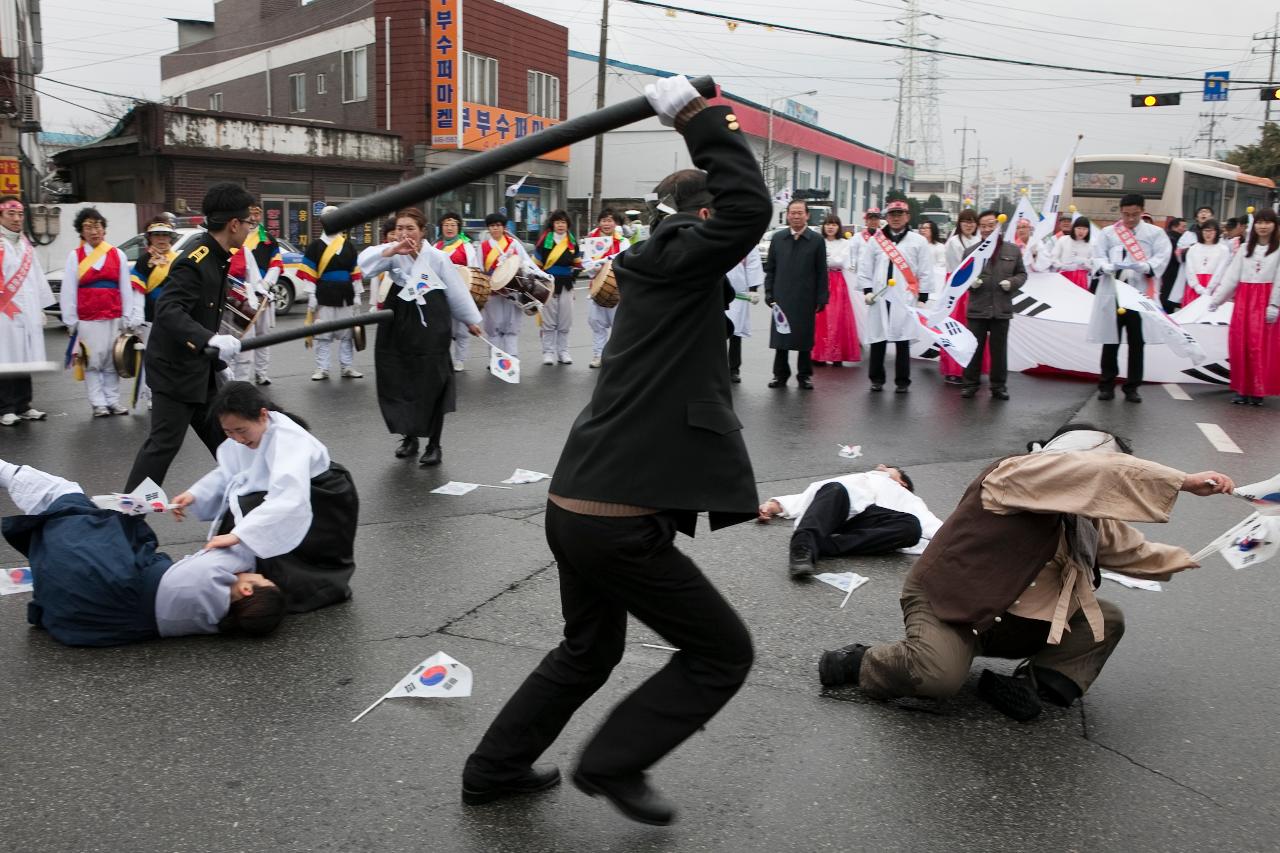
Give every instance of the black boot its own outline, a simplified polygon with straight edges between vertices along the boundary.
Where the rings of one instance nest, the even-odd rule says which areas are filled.
[[[1019,722],[1028,722],[1038,717],[1042,709],[1035,687],[1030,678],[1025,677],[1001,675],[985,668],[980,677],[977,689],[978,695],[1006,715]]]
[[[824,651],[819,661],[819,675],[823,687],[832,687],[844,685],[857,685],[863,656],[869,647],[862,644],[852,644],[833,651]]]
[[[812,537],[805,533],[793,536],[789,550],[789,574],[792,579],[805,579],[816,570],[816,559],[815,550],[811,544]]]
[[[440,445],[436,444],[429,444],[423,453],[419,460],[420,466],[426,467],[439,465],[442,461],[442,450]]]
[[[417,454],[419,446],[418,440],[416,436],[404,436],[401,443],[395,452],[396,458],[407,458]]]

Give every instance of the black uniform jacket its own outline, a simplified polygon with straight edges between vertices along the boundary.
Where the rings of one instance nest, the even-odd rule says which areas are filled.
[[[771,219],[772,206],[758,166],[727,107],[710,107],[695,115],[683,131],[694,165],[707,171],[713,214],[707,221],[686,213],[672,214],[657,224],[648,240],[615,258],[613,268],[622,298],[593,397],[572,426],[549,491],[558,496],[674,510],[710,511],[712,529],[755,517],[757,506],[755,480],[738,419],[733,410],[725,348],[726,275],[756,244]],[[680,527],[691,535],[691,524]]]
[[[203,356],[202,350],[217,330],[225,301],[226,279],[231,255],[205,232],[174,262],[156,306],[154,323],[145,352],[146,379],[152,390],[180,401],[197,404],[207,402],[213,388],[213,372],[221,363]]]

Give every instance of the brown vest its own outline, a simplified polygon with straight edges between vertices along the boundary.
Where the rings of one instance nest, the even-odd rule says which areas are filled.
[[[1056,553],[1065,516],[1059,513],[1018,512],[1011,515],[999,515],[983,508],[981,494],[982,482],[1003,459],[986,468],[970,485],[955,510],[941,527],[911,571],[927,593],[930,605],[941,621],[972,627],[978,633],[990,628],[995,618],[1005,612]]]

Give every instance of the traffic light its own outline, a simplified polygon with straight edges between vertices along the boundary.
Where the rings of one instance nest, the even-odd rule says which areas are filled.
[[[1260,100],[1267,101],[1280,101],[1280,87],[1276,86],[1264,87],[1260,92]]]
[[[1153,94],[1131,95],[1131,106],[1136,108],[1147,107],[1178,105],[1180,104],[1181,93],[1176,92],[1172,93],[1161,93]]]

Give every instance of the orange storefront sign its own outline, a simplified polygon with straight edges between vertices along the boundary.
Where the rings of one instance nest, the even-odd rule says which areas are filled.
[[[21,196],[21,174],[19,158],[11,156],[0,156],[0,194]]]
[[[462,108],[463,148],[471,150],[487,150],[541,131],[560,122],[548,118],[486,105],[464,102]],[[539,158],[564,162],[569,161],[569,148],[564,147],[543,155]]]
[[[461,40],[461,0],[430,0],[428,11],[430,22],[430,36],[428,44],[429,67],[431,75],[431,89],[429,121],[432,147],[459,147],[461,143],[459,135],[461,92],[462,51]]]

